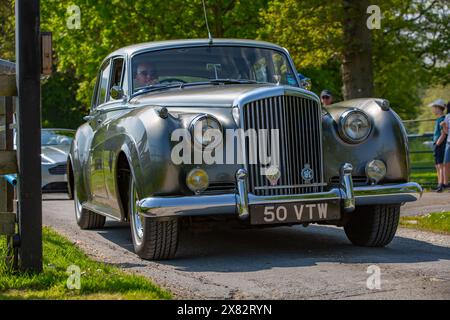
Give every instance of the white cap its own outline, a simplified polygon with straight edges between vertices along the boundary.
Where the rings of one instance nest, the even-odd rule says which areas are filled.
[[[437,99],[435,100],[427,106],[431,107],[435,106],[439,106],[443,108],[447,107],[446,106],[446,102],[442,99]]]

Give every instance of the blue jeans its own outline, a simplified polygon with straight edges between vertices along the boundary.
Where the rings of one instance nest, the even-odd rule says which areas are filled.
[[[450,163],[450,143],[448,142],[447,141],[446,146],[444,158],[444,163]]]

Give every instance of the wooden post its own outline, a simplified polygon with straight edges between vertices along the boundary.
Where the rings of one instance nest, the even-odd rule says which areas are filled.
[[[41,190],[40,135],[41,118],[40,105],[41,98],[40,89],[41,58],[40,53],[40,13],[39,0],[16,0],[15,4],[16,22],[16,74],[18,95],[17,122],[17,142],[19,174],[18,185],[18,211],[20,243],[19,252],[19,268],[23,271],[38,272],[42,271],[42,213]]]

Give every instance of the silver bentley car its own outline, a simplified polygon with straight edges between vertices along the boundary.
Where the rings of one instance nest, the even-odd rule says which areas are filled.
[[[41,129],[41,167],[42,179],[41,186],[43,192],[67,192],[67,177],[66,170],[68,153],[76,130],[62,129]]]
[[[246,227],[270,227],[317,223],[341,226],[354,245],[377,247],[388,245],[396,233],[401,204],[419,199],[422,190],[419,184],[409,181],[410,168],[407,136],[399,117],[384,99],[372,98],[352,100],[324,107],[317,96],[305,88],[286,49],[273,44],[260,41],[216,39],[212,41],[200,39],[145,43],[123,48],[112,53],[101,62],[89,116],[85,117],[86,123],[78,128],[68,156],[68,178],[75,205],[76,221],[82,229],[102,228],[107,217],[120,221],[129,221],[135,252],[144,259],[166,259],[175,257],[181,226],[188,229],[192,222],[202,223],[212,220],[228,223],[234,222]]]

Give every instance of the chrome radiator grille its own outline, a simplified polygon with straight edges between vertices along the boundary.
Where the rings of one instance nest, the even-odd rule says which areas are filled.
[[[280,152],[279,161],[280,176],[276,184],[272,185],[265,175],[261,175],[261,170],[264,166],[258,160],[256,164],[249,163],[249,142],[246,138],[245,147],[247,157],[246,164],[249,175],[249,191],[256,195],[283,195],[313,193],[323,191],[324,184],[323,177],[323,169],[321,131],[321,111],[316,101],[304,97],[283,95],[259,100],[244,105],[243,114],[244,130],[256,129],[257,133],[259,129],[279,129]],[[312,168],[313,175],[311,180],[305,180],[302,176],[302,170],[308,167]],[[258,153],[261,146],[257,145]]]

